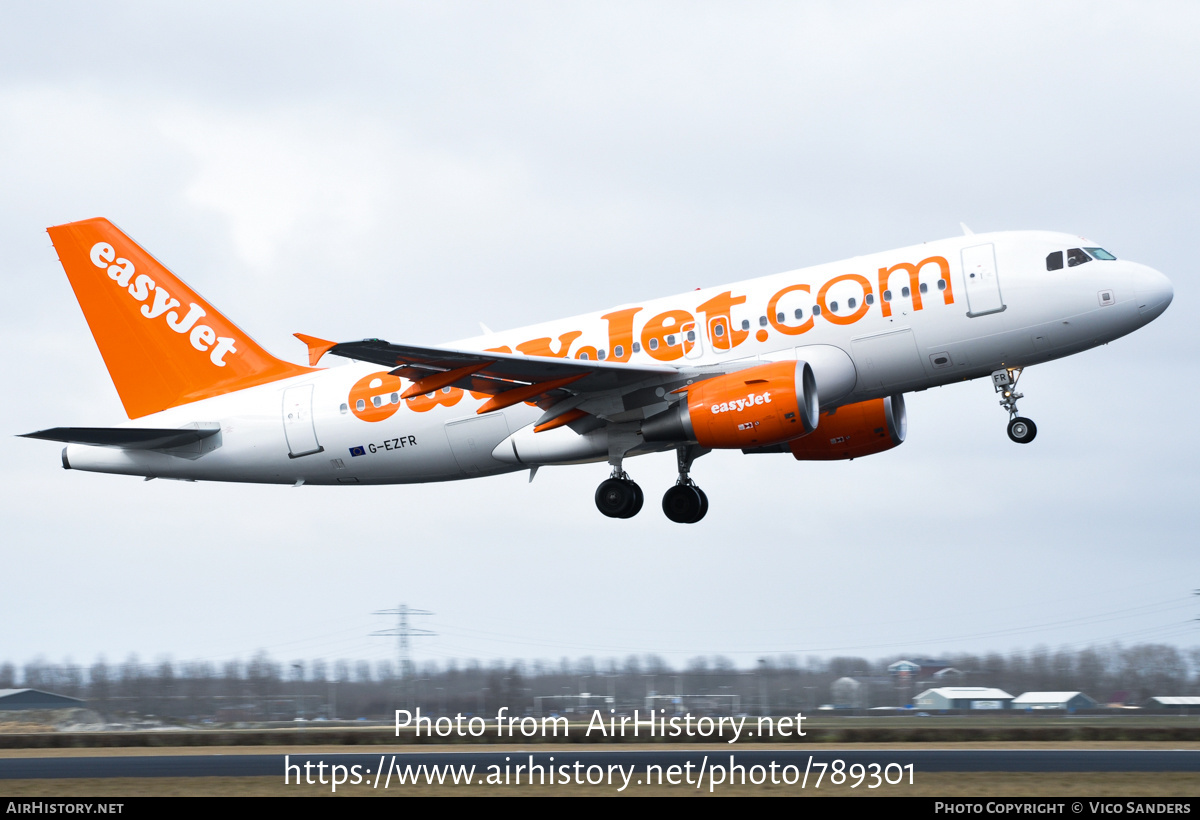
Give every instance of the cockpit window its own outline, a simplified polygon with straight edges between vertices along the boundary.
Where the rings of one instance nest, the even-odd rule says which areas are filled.
[[[1064,257],[1062,251],[1057,251],[1050,254],[1046,258],[1046,267],[1048,271],[1061,270],[1064,265]]]
[[[1092,261],[1090,256],[1079,248],[1072,248],[1067,251],[1067,263],[1069,267],[1073,267],[1079,265]]]
[[[1085,248],[1086,252],[1096,259],[1109,261],[1117,259],[1116,257],[1102,248]]]

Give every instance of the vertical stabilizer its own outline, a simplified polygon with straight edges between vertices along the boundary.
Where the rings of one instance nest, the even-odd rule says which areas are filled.
[[[97,218],[47,229],[129,417],[136,418],[182,404],[309,372],[307,368],[274,358],[142,248],[105,219]]]

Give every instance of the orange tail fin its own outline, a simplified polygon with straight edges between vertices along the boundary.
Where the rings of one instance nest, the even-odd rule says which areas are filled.
[[[129,417],[136,418],[193,401],[305,373],[311,370],[273,357],[121,231],[105,219],[97,218],[47,229]]]

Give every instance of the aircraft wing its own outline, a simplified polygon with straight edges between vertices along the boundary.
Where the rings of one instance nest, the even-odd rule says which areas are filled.
[[[680,386],[700,373],[696,370],[691,376],[683,369],[667,365],[633,365],[622,363],[549,357],[486,351],[474,351],[395,344],[379,339],[336,343],[301,334],[294,334],[308,345],[313,365],[325,352],[390,368],[393,374],[414,382],[402,395],[407,398],[451,386],[494,397],[477,411],[483,413],[523,401],[533,401],[544,409],[555,407],[546,420],[588,403],[587,399],[606,397],[605,407],[583,406],[583,412],[611,420],[638,407],[663,402],[662,396],[647,388]],[[703,378],[717,373],[706,372]]]

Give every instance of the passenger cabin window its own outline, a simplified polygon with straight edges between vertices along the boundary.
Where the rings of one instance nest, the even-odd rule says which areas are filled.
[[[803,309],[798,308],[794,311],[794,315],[797,320],[801,320],[803,317]]]
[[[636,354],[641,352],[641,346],[639,342],[634,342],[632,345],[632,352]]]
[[[865,297],[865,301],[867,305],[873,305],[875,300],[873,293],[868,293]]]
[[[1072,267],[1086,263],[1092,260],[1081,248],[1073,248],[1067,251],[1067,266]]]
[[[749,320],[743,320],[742,323],[742,330],[749,330],[750,326]]]
[[[606,351],[603,349],[599,349],[597,356],[598,360],[603,361],[606,357]]]
[[[616,345],[613,350],[613,355],[619,359],[623,357],[624,353],[623,346],[621,345]]]
[[[659,345],[658,338],[651,338],[648,342],[648,346],[651,351],[657,350]]]
[[[1046,267],[1048,271],[1053,271],[1062,269],[1064,264],[1063,255],[1063,251],[1057,251],[1050,254],[1046,257]]]
[[[812,309],[812,313],[815,317],[821,315],[821,307],[818,305],[814,305]]]

